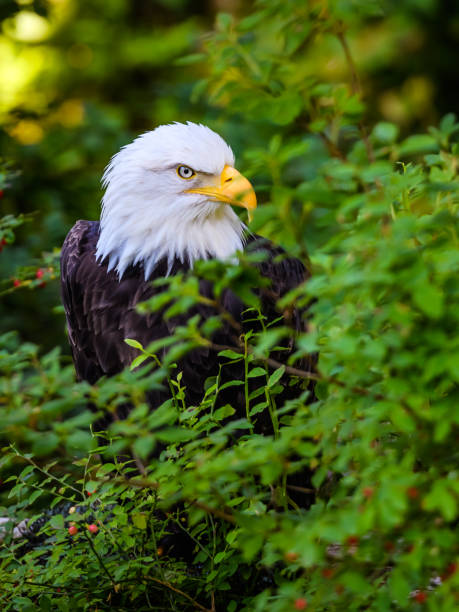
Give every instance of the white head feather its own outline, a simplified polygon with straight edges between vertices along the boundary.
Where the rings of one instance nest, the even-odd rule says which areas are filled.
[[[108,258],[108,269],[116,269],[120,279],[129,265],[142,263],[147,279],[160,259],[166,258],[170,270],[175,258],[193,265],[194,260],[209,258],[226,259],[243,248],[243,233],[245,227],[231,207],[223,203],[212,201],[208,196],[183,192],[191,186],[179,176],[176,170],[180,164],[188,166],[196,171],[219,176],[226,165],[234,166],[234,156],[231,149],[220,136],[205,126],[187,122],[161,126],[140,136],[120,150],[111,160],[104,173],[102,181],[106,189],[102,202],[101,226],[96,255],[99,262]]]

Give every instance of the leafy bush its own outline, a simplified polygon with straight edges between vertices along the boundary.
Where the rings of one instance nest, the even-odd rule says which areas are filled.
[[[286,367],[274,362],[273,351],[290,330],[281,326],[243,335],[239,347],[212,347],[213,324],[193,318],[166,343],[140,349],[133,367],[142,365],[146,354],[156,355],[156,367],[138,368],[92,386],[74,382],[72,366],[63,364],[57,350],[43,357],[34,345],[20,344],[12,333],[1,338],[0,387],[4,516],[33,520],[51,507],[50,519],[39,523],[41,534],[25,542],[6,535],[0,553],[3,609],[40,610],[106,609],[245,610],[333,610],[456,609],[458,584],[456,527],[458,512],[457,452],[459,355],[458,144],[459,125],[451,114],[426,133],[399,137],[398,125],[379,121],[369,128],[346,30],[361,27],[374,3],[303,3],[263,0],[256,11],[238,22],[223,14],[203,51],[210,70],[206,80],[196,85],[195,96],[209,90],[212,102],[264,133],[267,124],[274,135],[266,147],[245,147],[244,164],[266,202],[257,209],[253,228],[303,258],[310,252],[313,278],[284,298],[280,307],[308,306],[308,331],[296,339],[296,352]],[[214,410],[219,380],[210,380],[201,405],[187,406],[176,362],[184,351],[204,343],[220,354],[221,363],[244,360],[248,378],[260,379],[259,388],[247,397],[247,418],[234,421],[231,405]],[[250,258],[241,256],[239,264],[200,263],[192,274],[166,282],[160,303],[145,303],[143,310],[168,307],[183,312],[200,299],[195,276],[209,278],[246,296],[257,318],[257,304],[246,289]],[[333,40],[348,64],[348,81],[336,83],[320,79],[311,66],[309,51]],[[316,502],[308,509],[291,502],[288,475],[300,480],[305,472],[311,473]],[[306,387],[296,400],[279,406],[275,399],[283,385],[316,379],[317,400],[310,404]],[[115,421],[103,437],[90,427],[101,414],[127,402],[134,406],[126,421]],[[145,389],[169,383],[172,398],[150,414],[145,398]],[[250,423],[266,410],[275,425],[272,437],[252,433]],[[302,357],[319,352],[317,373],[297,367]],[[16,220],[3,221],[10,241]],[[133,454],[135,470],[121,457]],[[194,55],[183,62],[203,61],[203,55]]]

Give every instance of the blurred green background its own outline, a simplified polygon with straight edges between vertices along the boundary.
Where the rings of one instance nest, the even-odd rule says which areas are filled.
[[[222,11],[240,17],[251,12],[255,3],[235,0],[155,0],[0,0],[0,156],[13,162],[19,174],[9,185],[5,185],[0,203],[1,214],[34,213],[33,219],[19,230],[16,242],[0,253],[0,278],[5,279],[3,289],[8,288],[20,267],[42,262],[42,253],[59,248],[68,230],[78,218],[98,219],[101,194],[100,177],[110,157],[137,134],[166,122],[191,120],[206,123],[222,134],[234,149],[241,169],[250,164],[250,151],[264,150],[276,132],[317,141],[286,172],[286,177],[310,176],[328,155],[316,135],[306,134],[303,115],[287,126],[266,117],[248,118],[220,96],[218,105],[208,93],[205,80],[216,67],[205,60],[190,63],[179,58],[202,52],[218,13]],[[362,85],[367,122],[388,121],[399,125],[402,135],[424,130],[446,113],[456,110],[459,91],[456,61],[459,45],[459,4],[453,0],[374,1],[375,10],[360,15],[357,1],[354,24],[347,36]],[[64,318],[58,307],[60,300],[57,280],[38,291],[21,290],[4,295],[0,305],[0,331],[19,329],[22,339],[35,342],[47,349],[59,344],[65,347]],[[300,50],[301,71],[322,82],[338,83],[346,79],[348,67],[335,37],[325,35],[321,41],[305,39]],[[263,202],[267,176],[250,176]],[[316,227],[307,246],[311,251],[321,240],[321,229]],[[265,44],[276,48],[271,33],[267,32]],[[327,9],[327,2],[316,1],[319,11]],[[288,242],[288,236],[278,236],[279,242]]]

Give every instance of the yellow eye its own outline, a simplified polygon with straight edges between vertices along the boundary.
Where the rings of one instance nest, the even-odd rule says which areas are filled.
[[[191,168],[185,165],[181,165],[177,167],[177,174],[183,179],[190,179],[197,175],[196,174],[194,170]]]

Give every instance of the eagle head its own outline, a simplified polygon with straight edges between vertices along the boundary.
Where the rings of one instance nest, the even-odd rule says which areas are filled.
[[[176,259],[191,266],[196,259],[217,258],[224,260],[243,248],[245,226],[229,205],[244,206],[250,213],[256,206],[256,196],[250,183],[234,167],[234,156],[231,149],[222,138],[208,127],[188,122],[161,126],[140,136],[120,150],[111,160],[104,173],[102,181],[105,188],[96,256],[99,262],[108,260],[108,270],[115,269],[120,279],[128,266],[142,264],[146,279],[150,276],[157,262],[165,258],[170,270]]]

